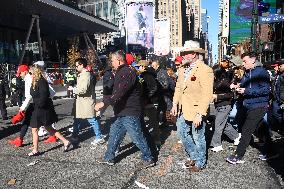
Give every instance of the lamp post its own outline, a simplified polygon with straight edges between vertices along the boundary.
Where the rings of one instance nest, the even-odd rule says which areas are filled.
[[[256,40],[257,35],[257,31],[258,15],[258,0],[253,0],[253,4],[252,17],[252,37],[251,35],[252,39],[251,38],[252,42],[252,50],[253,52],[257,52],[258,51],[257,42],[257,38]]]

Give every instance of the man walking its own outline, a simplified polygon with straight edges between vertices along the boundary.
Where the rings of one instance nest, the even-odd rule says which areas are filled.
[[[95,109],[97,111],[112,104],[114,108],[114,112],[116,116],[116,121],[112,125],[110,129],[109,138],[107,149],[104,158],[97,161],[100,163],[104,163],[110,165],[114,165],[115,161],[115,153],[118,148],[124,137],[126,132],[128,133],[135,144],[140,150],[142,153],[142,162],[138,165],[138,169],[148,168],[155,165],[151,152],[141,128],[141,118],[142,112],[140,92],[139,82],[135,72],[130,67],[126,65],[125,55],[122,51],[118,51],[113,53],[111,59],[114,70],[116,70],[114,81],[114,85],[112,95],[108,98],[104,98],[102,102],[96,104]]]
[[[234,164],[244,163],[243,158],[247,147],[248,147],[253,133],[262,120],[267,110],[269,100],[270,88],[270,76],[267,70],[260,66],[256,66],[260,64],[257,60],[257,55],[253,52],[249,52],[242,55],[243,65],[245,69],[245,73],[239,84],[233,86],[238,93],[242,95],[243,99],[243,105],[245,109],[246,114],[245,115],[244,123],[242,127],[242,133],[241,137],[240,142],[237,147],[235,154],[228,157],[227,160],[229,163]]]
[[[183,50],[180,52],[183,57],[183,66],[179,70],[179,75],[175,90],[173,101],[173,107],[171,111],[172,115],[179,115],[176,125],[177,125],[177,132],[184,146],[186,151],[190,158],[185,164],[189,169],[190,171],[197,172],[205,167],[206,159],[205,123],[202,118],[207,114],[207,110],[213,95],[213,72],[211,68],[204,64],[204,62],[199,59],[199,54],[205,52],[196,41],[186,41]]]
[[[272,115],[274,120],[274,124],[276,127],[278,129],[283,131],[284,119],[284,59],[276,64],[276,74],[272,89],[273,94],[272,111]]]
[[[76,96],[75,109],[75,117],[73,127],[73,132],[72,137],[76,143],[79,139],[78,140],[79,129],[80,127],[84,122],[86,119],[91,126],[92,126],[96,136],[95,140],[91,143],[92,145],[96,146],[97,144],[101,144],[105,142],[103,135],[102,135],[100,127],[98,122],[96,118],[94,117],[96,116],[94,108],[95,104],[95,100],[92,96],[92,91],[93,85],[91,81],[91,76],[90,72],[87,71],[86,66],[87,68],[87,63],[86,59],[82,58],[80,58],[75,61],[76,63],[76,68],[79,73],[77,80]]]

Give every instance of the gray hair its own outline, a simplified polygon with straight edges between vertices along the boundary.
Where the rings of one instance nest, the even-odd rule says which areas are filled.
[[[126,63],[126,58],[125,53],[121,50],[117,50],[119,51],[114,51],[116,52],[112,53],[112,56],[114,56],[120,61],[124,63]]]

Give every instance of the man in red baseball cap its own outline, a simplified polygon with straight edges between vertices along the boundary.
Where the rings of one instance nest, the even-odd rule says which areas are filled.
[[[22,76],[20,77],[25,77],[29,70],[29,67],[28,66],[23,64],[24,65],[19,65],[17,71],[16,76],[18,77]]]
[[[20,136],[12,140],[9,140],[8,143],[15,146],[20,147],[23,145],[23,139],[27,131],[28,127],[30,123],[30,118],[32,114],[33,110],[33,106],[30,102],[32,101],[32,98],[30,94],[30,90],[32,83],[32,77],[29,73],[29,68],[27,65],[21,64],[23,65],[19,65],[17,71],[16,75],[17,77],[21,77],[24,81],[25,89],[25,95],[24,100],[21,106],[17,115],[21,115],[21,112],[25,112],[25,115],[24,120],[21,127]],[[14,119],[16,118],[13,118],[12,122],[14,122]]]

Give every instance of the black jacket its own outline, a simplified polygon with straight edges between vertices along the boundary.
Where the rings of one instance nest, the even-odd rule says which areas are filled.
[[[89,83],[93,86],[91,87],[92,93],[92,98],[95,99],[96,99],[96,89],[97,79],[95,73],[91,72],[90,71],[91,78],[91,82]]]
[[[156,74],[151,69],[147,69],[145,72],[141,73],[142,85],[142,95],[144,102],[144,104],[156,103],[157,102],[158,94],[158,86],[155,76],[156,78]]]
[[[221,106],[230,105],[234,96],[234,94],[230,88],[233,78],[233,73],[231,70],[227,71],[225,69],[221,68],[218,69],[214,71],[215,78],[214,80],[213,91],[217,96],[217,101],[215,102],[215,106],[217,107]]]
[[[108,97],[105,96],[103,100],[105,106],[113,105],[114,109],[114,112],[116,116],[141,116],[142,111],[141,90],[140,84],[138,80],[138,78],[135,71],[133,70],[128,66],[124,64],[120,66],[119,66],[115,74],[114,80],[114,84],[113,88],[112,95]]]
[[[280,73],[282,74],[277,75],[275,79],[276,79],[273,85],[273,96],[274,100],[275,100],[280,104],[284,104],[284,73]]]
[[[168,90],[169,86],[169,82],[168,77],[169,77],[166,70],[162,68],[158,68],[157,72],[156,70],[157,76],[157,80],[159,83],[161,90]]]
[[[53,123],[57,122],[58,121],[56,112],[55,112],[54,108],[53,103],[50,97],[48,82],[42,77],[41,77],[37,84],[37,85],[34,90],[32,86],[30,92],[30,93],[33,99],[34,107],[34,111],[32,112],[31,121],[30,125],[34,128],[42,126],[49,126]]]

